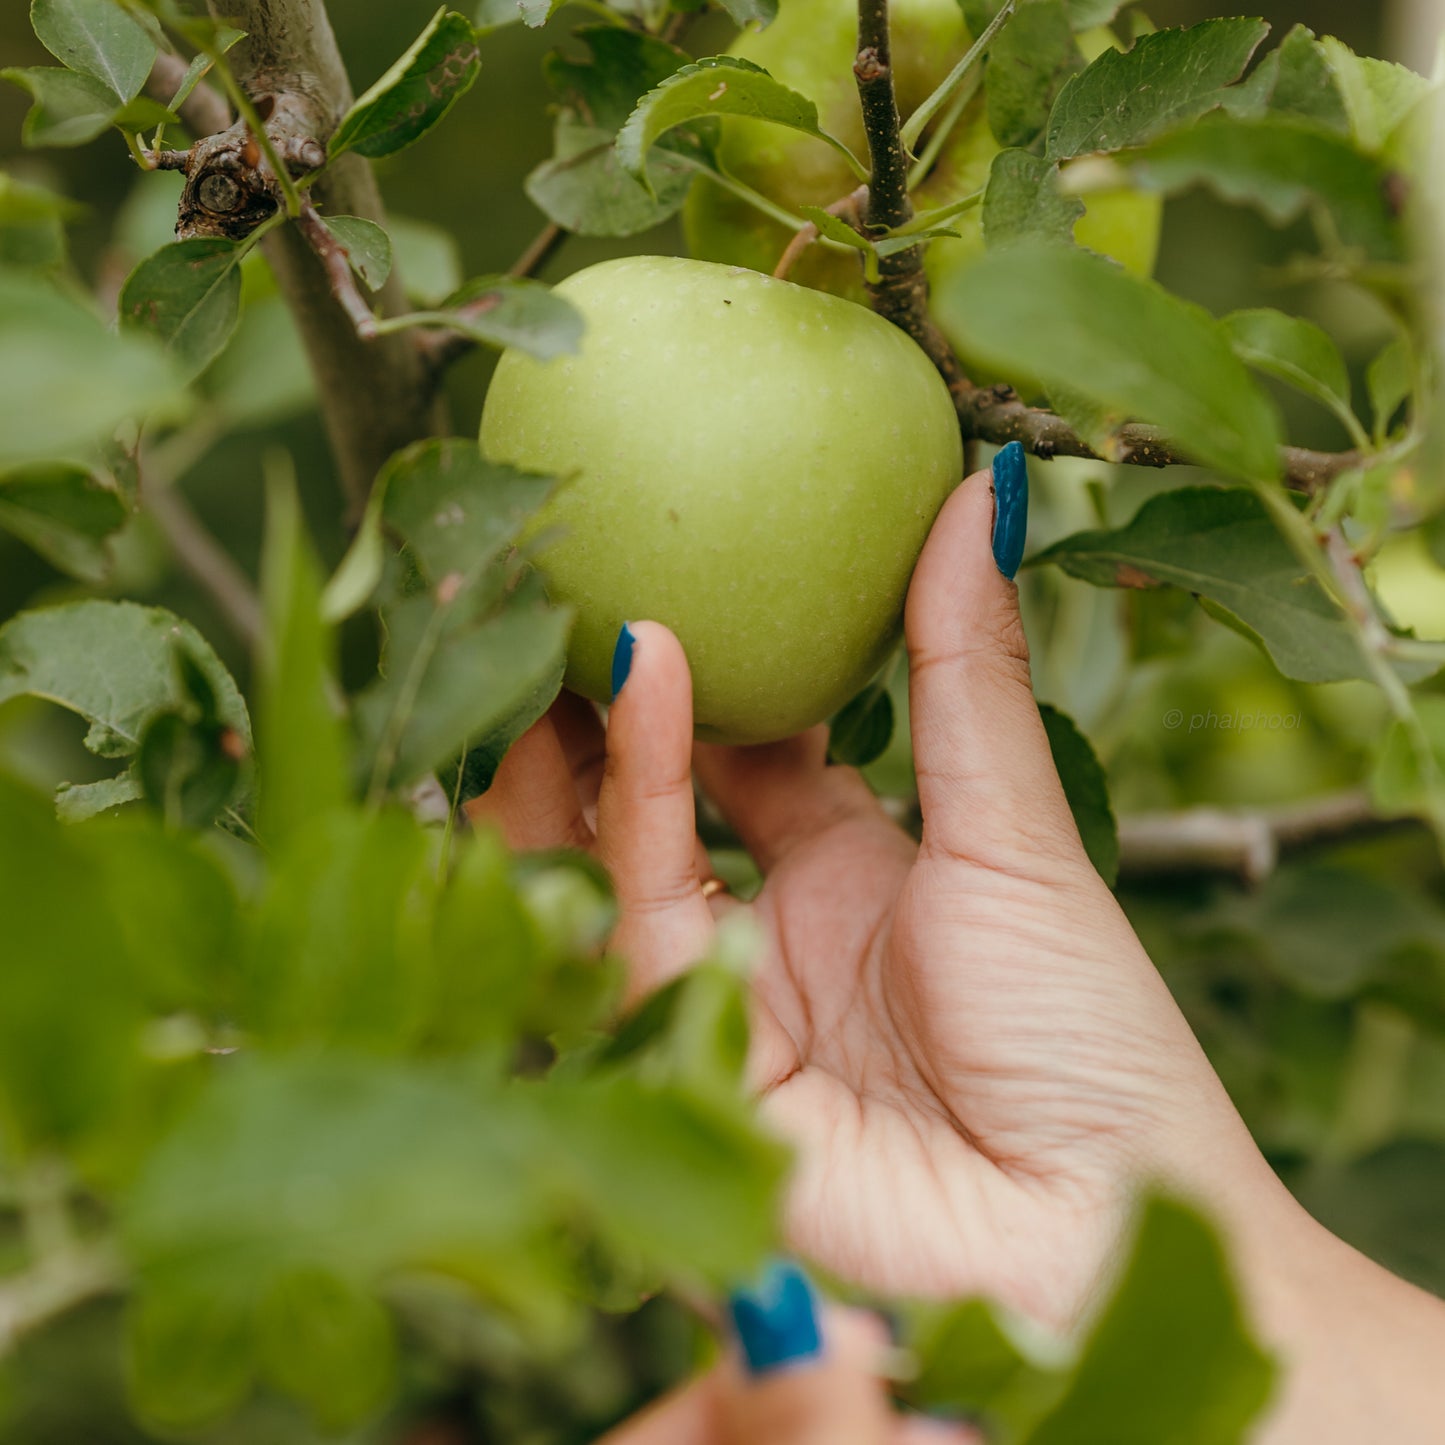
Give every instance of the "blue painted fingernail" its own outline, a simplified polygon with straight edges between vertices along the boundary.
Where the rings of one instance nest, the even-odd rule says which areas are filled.
[[[995,496],[995,517],[992,538],[992,548],[998,570],[1011,581],[1015,576],[1023,559],[1028,517],[1028,472],[1024,450],[1020,442],[1010,442],[999,451],[991,464]]]
[[[811,1284],[798,1266],[782,1259],[768,1265],[756,1286],[734,1292],[729,1299],[730,1312],[750,1374],[761,1375],[820,1356],[822,1343],[816,1299]]]
[[[619,694],[629,675],[635,646],[635,636],[628,624],[624,623],[619,632],[613,654],[611,672],[611,684],[613,699]]]

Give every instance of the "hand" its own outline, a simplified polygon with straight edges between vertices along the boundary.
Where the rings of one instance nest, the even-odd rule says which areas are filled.
[[[1390,1417],[1407,1440],[1415,1397],[1437,1390],[1424,1345],[1382,1363],[1380,1389],[1360,1385],[1358,1417],[1337,1408],[1341,1384],[1397,1317],[1413,1320],[1423,1341],[1444,1334],[1439,1306],[1379,1271],[1314,1226],[1267,1167],[1130,926],[1086,858],[1055,771],[1032,690],[1016,592],[991,558],[992,502],[987,473],[966,480],[942,510],[913,579],[906,612],[912,732],[924,828],[919,846],[890,821],[856,772],[826,766],[823,729],[774,745],[734,749],[693,744],[688,666],[676,638],[656,623],[635,623],[631,668],[602,733],[590,706],[568,697],[514,748],[472,816],[497,822],[514,847],[593,846],[613,877],[621,912],[615,943],[642,994],[705,954],[719,913],[742,904],[702,893],[710,866],[694,831],[693,770],[766,875],[752,911],[768,944],[756,981],[752,1072],[768,1118],[799,1150],[787,1217],[792,1246],[844,1276],[893,1293],[985,1294],[1059,1327],[1083,1311],[1124,1227],[1130,1194],[1154,1177],[1210,1206],[1225,1226],[1268,1334],[1311,1367],[1296,1372],[1279,1440],[1354,1438],[1333,1431]]]

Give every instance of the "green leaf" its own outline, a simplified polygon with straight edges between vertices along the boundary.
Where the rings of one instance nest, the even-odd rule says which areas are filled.
[[[1055,160],[1134,147],[1193,120],[1222,103],[1224,87],[1237,80],[1269,30],[1262,20],[1217,18],[1186,29],[1168,29],[1141,36],[1127,53],[1108,48],[1086,70],[1072,78],[1059,94],[1048,125],[1047,156]]]
[[[1116,408],[1158,426],[1199,463],[1242,478],[1268,481],[1278,475],[1278,425],[1273,407],[1233,353],[1221,326],[1204,311],[1088,252],[1051,246],[1023,245],[990,252],[940,288],[937,305],[949,325],[968,337],[974,353],[1007,376],[1032,375],[1048,386],[1070,388],[1100,406]]]
[[[586,126],[615,133],[628,121],[640,98],[690,62],[687,53],[651,34],[611,24],[591,24],[579,27],[573,34],[589,52],[582,58],[573,58],[555,50],[543,59],[543,76],[560,101]]]
[[[1031,1445],[1172,1445],[1243,1445],[1270,1397],[1277,1371],[1247,1325],[1225,1254],[1212,1227],[1186,1207],[1157,1198],[1146,1203],[1130,1260],[1111,1300],[1091,1330],[1066,1394],[1028,1438]]]
[[[846,145],[820,128],[817,107],[811,100],[776,81],[763,69],[740,58],[722,56],[702,59],[675,72],[643,97],[617,136],[617,153],[624,170],[645,182],[645,162],[652,147],[669,129],[715,115],[737,115],[768,121],[820,139],[840,153],[859,180],[867,180],[867,172]]]
[[[257,830],[268,844],[282,843],[309,820],[341,805],[348,798],[350,766],[339,709],[339,689],[334,678],[333,637],[322,619],[319,568],[305,528],[291,474],[277,470],[268,478],[266,535],[262,558],[262,597],[265,616],[265,641],[258,660],[259,701],[257,719],[258,774]]]
[[[754,26],[757,30],[765,28],[778,16],[779,0],[720,0],[722,6],[734,22],[740,27]]]
[[[1392,341],[1371,360],[1367,369],[1366,380],[1374,426],[1373,433],[1376,444],[1381,445],[1388,439],[1392,423],[1402,404],[1412,396],[1414,388],[1414,365],[1411,345],[1407,337],[1401,336]]]
[[[202,673],[215,693],[217,717],[236,732],[240,751],[250,750],[250,723],[236,685],[212,650],[191,625],[165,610],[128,603],[91,600],[20,613],[0,628],[0,703],[21,694],[44,698],[83,716],[92,724],[85,745],[101,757],[129,757],[137,751],[145,727],[160,713],[184,709],[190,699],[176,665],[174,651],[180,647]]]
[[[49,52],[70,69],[99,81],[115,94],[117,105],[133,99],[141,90],[155,61],[156,47],[150,35],[113,0],[32,0],[30,13],[33,30]]]
[[[1350,120],[1324,48],[1307,27],[1301,24],[1293,28],[1279,47],[1276,77],[1268,103],[1270,112],[1299,118],[1342,135],[1350,133]]]
[[[1314,208],[1327,215],[1344,246],[1359,248],[1375,259],[1394,260],[1403,257],[1405,248],[1400,222],[1391,205],[1385,169],[1340,138],[1321,132],[1312,124],[1281,119],[1255,120],[1216,117],[1184,132],[1161,139],[1142,152],[1133,167],[1142,185],[1172,193],[1204,182],[1229,202],[1252,205],[1279,226]]]
[[[112,565],[107,540],[125,524],[130,514],[123,498],[86,468],[68,463],[34,464],[0,474],[0,526],[20,538],[58,568],[84,581],[99,582],[109,574]]]
[[[0,267],[34,267],[48,270],[62,266],[66,258],[65,222],[81,214],[83,208],[44,187],[25,183],[0,171]]]
[[[147,333],[159,339],[187,376],[193,377],[205,369],[226,346],[239,321],[242,285],[239,263],[244,248],[225,238],[200,238],[170,243],[138,264],[122,287],[118,309],[123,330]]]
[[[0,77],[11,81],[30,92],[34,103],[24,120],[21,135],[26,147],[66,147],[86,144],[105,132],[119,108],[119,100],[104,83],[62,68],[38,67],[25,69],[12,67],[0,71]]]
[[[1431,81],[1406,66],[1378,59],[1357,56],[1341,41],[1333,37],[1326,37],[1319,42],[1344,104],[1353,136],[1362,149],[1373,155],[1384,155],[1391,138],[1410,113],[1434,88]]]
[[[989,54],[986,79],[988,122],[1001,147],[1024,147],[1030,145],[1046,126],[1058,92],[1070,75],[1084,67],[1063,0],[1022,0],[1011,19],[994,40]]]
[[[480,742],[471,740],[464,758],[460,762],[460,777],[446,774],[442,779],[446,792],[462,804],[480,795],[490,788],[503,758],[514,742],[547,712],[561,691],[566,664],[564,655],[559,656],[553,671],[539,674],[534,685],[520,696],[506,718],[492,727]]]
[[[235,794],[240,777],[240,762],[223,726],[213,722],[193,722],[177,712],[162,712],[149,722],[141,737],[134,771],[145,797],[172,828],[204,829],[216,820]]]
[[[306,1265],[282,1275],[262,1297],[257,1321],[261,1374],[283,1393],[305,1404],[319,1429],[333,1435],[358,1424],[382,1407],[395,1386],[396,1343],[389,1313],[373,1296],[324,1268]]]
[[[1086,851],[1096,870],[1110,887],[1116,883],[1119,863],[1119,842],[1105,774],[1089,742],[1066,714],[1048,705],[1041,705],[1040,710],[1048,737],[1054,763]]]
[[[169,102],[169,109],[174,112],[187,100],[201,80],[212,69],[214,62],[209,54],[201,52],[194,56]],[[223,54],[229,51],[237,42],[245,37],[245,32],[229,27],[222,26],[218,29],[215,41],[216,48]]]
[[[55,804],[57,816],[64,822],[73,823],[110,813],[128,803],[140,800],[143,796],[143,788],[133,769],[129,768],[115,777],[88,784],[61,783],[57,786]]]
[[[1233,313],[1222,320],[1237,355],[1247,364],[1290,385],[1329,409],[1350,430],[1357,446],[1366,441],[1352,410],[1350,382],[1344,360],[1333,340],[1322,329],[1310,321],[1270,309],[1254,309]]]
[[[361,217],[347,216],[323,217],[323,222],[346,254],[349,263],[369,289],[379,292],[386,283],[392,269],[392,245],[385,229],[376,223]]]
[[[1004,149],[993,159],[983,205],[982,222],[985,239],[990,249],[1026,240],[1072,241],[1074,225],[1085,213],[1085,205],[1078,197],[1065,195],[1057,187],[1058,166],[1023,149]]]
[[[104,897],[87,881],[93,876],[82,845],[61,826],[43,798],[0,774],[0,914],[5,920],[5,967],[0,969],[0,1107],[9,1140],[20,1150],[75,1137],[124,1106],[139,1063],[140,996],[120,928]]]
[[[246,1322],[227,1310],[218,1310],[203,1290],[178,1289],[144,1294],[128,1310],[126,1339],[127,1375],[133,1405],[141,1417],[163,1431],[191,1431],[217,1423],[235,1409],[250,1390],[255,1367],[255,1344]]]
[[[442,326],[459,331],[477,341],[496,348],[515,347],[543,361],[579,350],[584,324],[580,313],[567,301],[541,282],[497,276],[477,278],[466,285],[435,310],[417,312],[383,323],[382,330],[395,330],[407,325]]]
[[[402,151],[442,120],[457,100],[471,88],[481,67],[476,32],[463,15],[441,8],[406,53],[352,105],[331,137],[327,152],[333,158],[351,149],[372,159]]]
[[[1280,536],[1257,496],[1249,489],[1192,487],[1167,492],[1147,501],[1128,525],[1115,531],[1091,531],[1074,534],[1034,557],[1033,563],[1056,565],[1095,586],[1136,587],[1175,586],[1213,602],[1236,618],[1267,651],[1282,674],[1302,681],[1321,682],[1368,676],[1356,643],[1335,604],[1326,596]]]
[[[1424,695],[1415,701],[1415,714],[1418,721],[1417,736],[1401,720],[1393,722],[1385,734],[1372,770],[1371,791],[1377,809],[1386,816],[1430,816],[1445,794],[1441,781],[1445,776],[1445,699]],[[1425,747],[1416,746],[1422,740]]]
[[[457,241],[450,232],[439,226],[409,217],[393,214],[387,219],[394,253],[400,264],[409,301],[417,306],[437,306],[460,287],[464,275]]]
[[[832,763],[861,768],[873,762],[886,751],[892,738],[894,726],[894,710],[886,679],[879,679],[847,703],[830,722],[828,760]]]
[[[1073,28],[1078,32],[1109,24],[1126,4],[1132,3],[1132,0],[1065,0],[1065,5]]]

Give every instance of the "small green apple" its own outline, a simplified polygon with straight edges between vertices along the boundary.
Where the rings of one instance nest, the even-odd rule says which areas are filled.
[[[904,333],[852,302],[743,269],[678,258],[630,257],[591,266],[556,287],[587,321],[581,353],[542,363],[513,350],[503,354],[484,405],[480,441],[489,458],[568,478],[530,528],[550,594],[577,610],[566,675],[568,687],[600,701],[610,699],[610,660],[621,625],[631,619],[658,619],[678,633],[692,667],[697,735],[709,740],[749,744],[786,737],[830,716],[870,679],[897,640],[907,584],[931,523],[963,471],[959,427],[947,389],[926,357]]]

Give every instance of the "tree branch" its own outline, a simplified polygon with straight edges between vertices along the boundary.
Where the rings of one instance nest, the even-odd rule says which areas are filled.
[[[1271,809],[1231,810],[1203,807],[1176,813],[1143,814],[1119,820],[1121,881],[1133,882],[1170,875],[1226,874],[1254,886],[1265,880],[1285,857],[1333,843],[1382,835],[1419,826],[1414,818],[1384,818],[1375,811],[1366,792],[1359,790]]]

